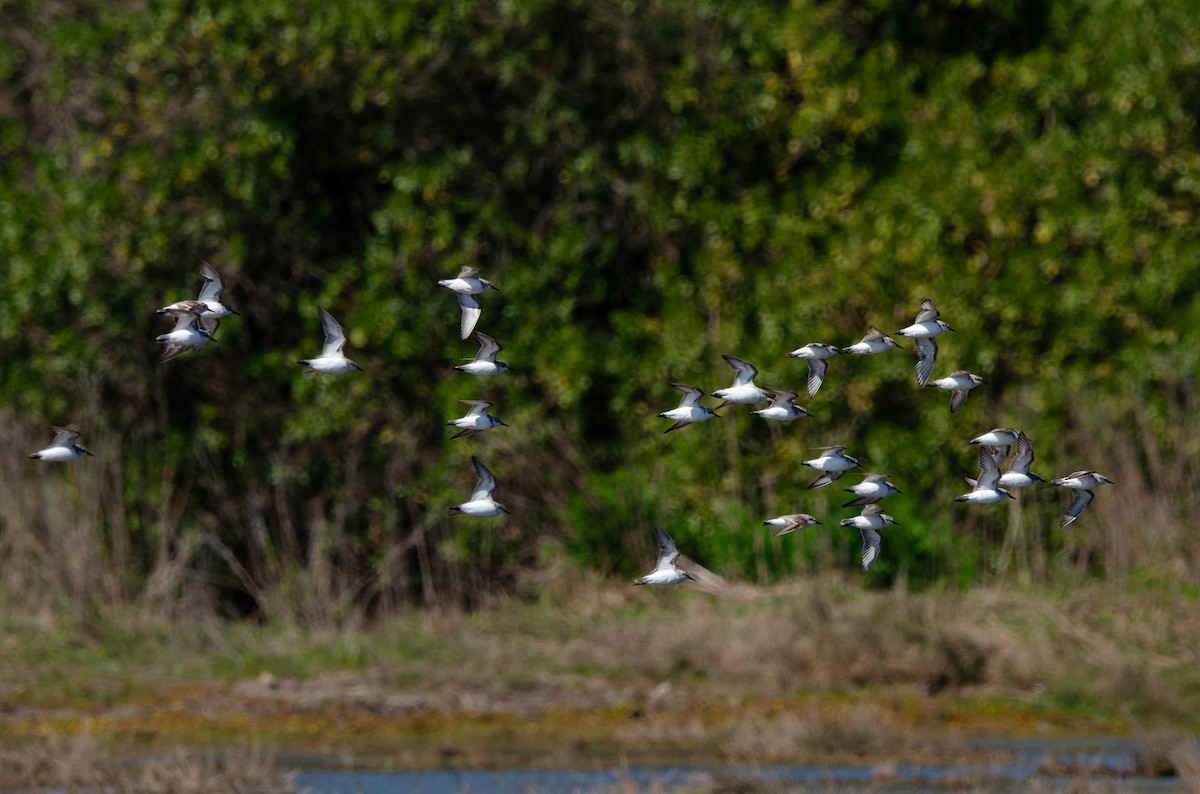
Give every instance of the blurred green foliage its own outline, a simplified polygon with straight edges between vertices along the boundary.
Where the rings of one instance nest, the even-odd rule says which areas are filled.
[[[869,581],[967,584],[995,569],[1006,542],[1024,573],[1042,578],[1163,562],[1200,570],[1199,546],[1114,558],[1108,539],[1141,531],[1102,505],[1123,498],[1111,487],[1068,533],[1055,526],[1068,497],[1047,487],[1025,494],[1019,539],[1009,512],[953,504],[976,465],[966,439],[995,425],[1026,428],[1047,478],[1081,468],[1104,469],[1134,495],[1168,500],[1181,526],[1187,500],[1154,478],[1166,470],[1190,487],[1196,473],[1194,378],[1199,354],[1200,40],[1190,3],[758,1],[286,2],[14,3],[0,9],[0,396],[12,425],[76,422],[92,440],[118,497],[103,504],[106,533],[119,533],[126,595],[140,594],[164,560],[191,548],[186,564],[232,613],[335,612],[422,603],[474,603],[494,592],[524,592],[549,549],[585,566],[628,577],[650,564],[653,522],[671,527],[687,554],[721,574],[765,581],[822,566],[855,567],[859,538],[838,527],[842,490],[807,491],[809,447],[839,443],[905,491],[887,507],[899,520]],[[958,332],[942,337],[936,375],[969,368],[989,381],[952,417],[945,393],[915,388],[912,351],[834,360],[808,419],[775,429],[734,405],[721,420],[663,436],[676,380],[714,390],[730,380],[721,352],[756,362],[762,383],[803,391],[805,365],[785,353],[810,341],[852,344],[873,324],[890,331],[908,323],[928,296]],[[215,344],[158,367],[154,307],[195,294],[200,259],[215,263],[241,316],[225,320]],[[458,339],[455,298],[434,282],[476,264],[502,291],[485,295],[481,330],[498,338],[515,372],[486,382],[451,369],[476,346]],[[294,363],[320,345],[318,305],[340,318],[364,375],[315,378]],[[514,516],[494,523],[446,516],[472,487],[471,453],[487,461]],[[452,443],[445,423],[471,398],[488,398],[511,427]],[[802,537],[768,538],[760,519],[803,510],[824,521]]]

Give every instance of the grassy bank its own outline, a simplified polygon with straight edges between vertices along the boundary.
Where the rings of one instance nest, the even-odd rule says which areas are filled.
[[[576,584],[538,604],[508,603],[470,614],[414,614],[371,627],[308,629],[203,623],[188,626],[148,623],[135,616],[6,615],[0,674],[4,707],[0,730],[4,743],[85,735],[116,751],[220,745],[252,739],[286,750],[317,750],[367,758],[386,765],[507,764],[568,765],[665,752],[668,758],[766,762],[919,757],[927,743],[980,734],[1194,734],[1200,732],[1200,672],[1195,655],[1200,619],[1196,595],[1179,589],[1084,587],[1067,592],[982,588],[969,592],[864,592],[855,581],[829,577],[765,589],[739,586],[649,592],[599,583]]]

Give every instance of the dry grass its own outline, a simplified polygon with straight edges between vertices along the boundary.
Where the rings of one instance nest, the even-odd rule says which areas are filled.
[[[784,794],[784,792],[801,790],[794,784],[756,779],[750,775],[738,776],[719,774],[698,773],[690,775],[683,783],[675,776],[665,776],[661,779],[657,778],[646,784],[641,784],[631,779],[622,780],[613,786],[587,789],[585,794],[665,794],[682,790],[695,794]],[[812,794],[825,790],[820,787],[805,785],[802,790]]]
[[[800,755],[830,758],[856,758],[864,760],[901,757],[910,758],[918,751],[917,743],[906,737],[905,726],[899,723],[885,710],[873,704],[855,704],[833,708],[812,703],[804,707],[765,719],[731,719],[724,728],[725,736],[721,744],[722,753],[730,761],[737,764],[762,765],[784,762]]]
[[[1074,763],[1058,758],[1045,758],[1039,766],[1038,774],[1070,781],[1065,789],[1059,784],[1052,785],[1045,781],[1037,781],[1033,787],[1035,791],[1066,791],[1087,794],[1122,791],[1127,789],[1121,779],[1130,776],[1159,780],[1178,779],[1178,790],[1189,792],[1200,792],[1200,748],[1195,739],[1161,738],[1148,741],[1135,758],[1133,768],[1121,772],[1105,771],[1095,758]]]
[[[255,748],[231,750],[222,754],[202,756],[176,751],[128,759],[115,758],[92,736],[85,734],[68,738],[32,739],[13,747],[0,748],[0,778],[6,787],[29,791],[86,792],[102,790],[111,794],[159,794],[164,791],[179,794],[225,794],[231,791],[249,790],[285,794],[299,791],[287,776],[277,771],[269,754]]]
[[[860,691],[865,688],[900,688],[920,695],[967,691],[1004,691],[1035,696],[1067,678],[1082,682],[1098,696],[1127,698],[1168,707],[1176,695],[1166,675],[1182,672],[1196,660],[1191,638],[1200,635],[1200,618],[1193,599],[1178,599],[1170,593],[1127,593],[1096,585],[1061,594],[980,588],[968,593],[865,592],[836,576],[773,588],[730,588],[718,598],[693,594],[661,599],[654,605],[659,619],[589,621],[558,641],[554,652],[567,668],[599,670],[645,682],[700,682],[720,690],[774,696],[807,691]],[[627,607],[641,594],[627,594]]]
[[[1173,773],[1178,776],[1188,791],[1195,792],[1200,792],[1200,746],[1194,739],[1190,741],[1177,741],[1169,743],[1166,750],[1166,765],[1157,767],[1156,772],[1162,776]]]

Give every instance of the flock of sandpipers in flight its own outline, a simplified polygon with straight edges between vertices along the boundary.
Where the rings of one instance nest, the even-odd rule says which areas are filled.
[[[770,403],[752,413],[770,421],[791,421],[809,414],[795,403],[797,392],[755,385],[758,370],[748,362],[731,355],[722,356],[735,372],[733,385],[711,393],[723,402],[714,409],[701,405],[704,390],[681,382],[670,385],[684,394],[679,406],[658,415],[674,421],[666,433],[711,419],[726,405]],[[969,441],[980,447],[978,478],[965,478],[972,489],[954,501],[991,505],[1013,497],[1008,488],[1025,488],[1045,480],[1030,470],[1035,457],[1029,437],[1020,430],[998,427]],[[160,364],[211,342],[222,318],[238,313],[219,298],[224,285],[215,269],[205,261],[200,268],[204,283],[196,300],[180,300],[156,311],[175,318],[175,328],[155,339],[163,348]],[[931,381],[938,348],[936,337],[952,329],[930,300],[924,300],[914,322],[896,333],[916,340],[916,380],[919,386],[933,386],[950,392],[950,410],[953,414],[965,403],[971,390],[985,382],[979,375],[962,369]],[[474,359],[455,368],[476,376],[498,375],[510,368],[496,357],[502,348],[493,338],[474,329],[483,311],[478,296],[496,288],[473,267],[464,266],[457,277],[438,281],[439,285],[456,293],[460,309],[460,338],[475,337],[481,346]],[[863,542],[862,567],[868,572],[880,553],[883,528],[896,523],[879,502],[899,491],[886,474],[870,473],[862,481],[845,489],[856,496],[842,507],[862,507],[860,515],[840,520],[839,526],[859,528]],[[859,343],[844,347],[812,342],[787,354],[808,360],[807,394],[811,399],[823,385],[829,359],[840,354],[872,355],[902,346],[873,325]],[[343,328],[325,308],[318,308],[325,339],[320,356],[299,361],[312,373],[339,374],[362,369],[343,354],[347,338]],[[480,458],[471,456],[478,480],[468,500],[450,508],[452,513],[486,517],[511,512],[493,498],[497,480]],[[633,584],[675,584],[695,578],[678,566],[679,548],[662,527],[654,528],[659,550],[654,570]],[[1063,527],[1075,520],[1092,501],[1096,487],[1113,482],[1095,471],[1079,470],[1049,483],[1073,490],[1074,496],[1059,525]],[[803,463],[821,473],[808,488],[826,487],[860,464],[839,445],[819,448],[820,455]],[[492,403],[482,400],[458,400],[470,408],[464,416],[446,422],[459,430],[453,440],[487,431],[506,423],[489,413]],[[93,454],[76,443],[81,434],[75,429],[52,427],[56,434],[49,447],[31,454],[30,458],[62,462]],[[821,522],[808,513],[794,513],[765,520],[778,537]],[[1008,471],[1000,470],[1013,447],[1015,451]]]
[[[980,446],[978,478],[965,478],[972,491],[956,497],[955,501],[990,505],[1014,497],[1008,488],[1023,488],[1045,480],[1030,470],[1035,457],[1030,439],[1023,431],[998,427],[969,441]],[[795,403],[797,392],[755,385],[758,370],[748,362],[731,355],[722,356],[735,372],[733,385],[711,393],[723,401],[715,410],[699,404],[705,392],[695,386],[679,383],[670,384],[685,395],[679,406],[658,415],[674,421],[666,433],[719,416],[716,411],[730,404],[756,404],[770,399],[768,407],[751,412],[770,421],[791,421],[809,414]],[[930,380],[938,349],[936,337],[954,329],[944,321],[932,301],[925,299],[913,323],[895,333],[915,340],[917,355],[915,371],[917,385],[936,387],[950,392],[950,413],[956,413],[965,403],[971,390],[985,383],[980,375],[964,370],[955,371],[942,378]],[[897,522],[879,504],[884,498],[900,492],[885,473],[866,474],[861,482],[845,489],[856,496],[842,507],[862,507],[860,515],[838,521],[840,526],[859,528],[863,544],[861,560],[864,571],[869,571],[878,557],[882,542],[881,530]],[[843,348],[823,343],[810,343],[790,352],[788,356],[808,360],[807,394],[813,398],[824,382],[829,359],[840,354],[871,355],[902,347],[892,338],[873,325],[859,342]],[[1074,490],[1074,496],[1059,525],[1064,526],[1074,521],[1094,498],[1094,488],[1112,481],[1095,471],[1081,470],[1049,482]],[[845,452],[845,445],[818,447],[819,455],[802,463],[822,473],[808,487],[825,487],[860,464]],[[655,569],[635,584],[674,584],[694,578],[677,566],[678,548],[667,532],[655,528],[660,551]],[[763,524],[777,528],[776,537],[820,523],[812,514],[794,513],[765,520]],[[1015,452],[1008,471],[1001,473],[1001,467],[1015,445]]]

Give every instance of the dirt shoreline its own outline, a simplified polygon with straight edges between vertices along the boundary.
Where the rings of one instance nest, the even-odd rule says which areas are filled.
[[[932,696],[915,692],[804,693],[770,698],[719,695],[705,688],[660,684],[647,694],[632,686],[607,686],[588,681],[544,686],[407,689],[390,688],[379,671],[339,672],[308,678],[280,678],[268,673],[229,684],[164,682],[157,695],[88,710],[16,708],[0,716],[0,735],[14,741],[89,735],[119,754],[182,748],[203,749],[250,741],[287,755],[316,755],[348,766],[394,768],[568,768],[610,765],[618,758],[632,765],[653,764],[758,763],[854,763],[881,756],[894,763],[932,762],[952,752],[959,757],[979,756],[966,740],[974,737],[1131,736],[1135,731],[1120,719],[1052,713],[1021,700],[985,693]]]

